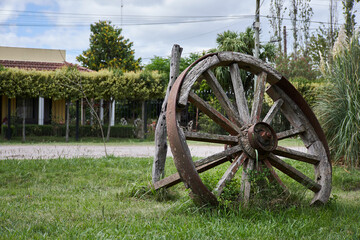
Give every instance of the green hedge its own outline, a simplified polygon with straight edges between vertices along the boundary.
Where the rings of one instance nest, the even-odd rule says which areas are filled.
[[[52,71],[40,71],[11,68],[5,68],[0,66],[0,94],[11,98],[18,97],[43,97],[53,99],[68,99],[75,100],[84,97],[99,99],[108,99],[112,98],[118,100],[128,99],[135,100],[143,100],[161,98],[164,96],[164,86],[161,81],[161,75],[155,71],[148,71],[126,72],[120,75],[116,72],[108,70],[102,70],[98,72],[79,72],[75,67],[66,67]]]
[[[65,136],[66,129],[64,125],[41,125],[27,124],[25,128],[26,136]],[[134,135],[135,127],[133,126],[112,126],[111,129],[110,136],[118,138],[133,138],[136,136]],[[92,126],[88,125],[84,125],[79,127],[79,137],[101,137],[101,132],[98,126],[94,125]],[[12,136],[22,136],[22,125],[12,125],[11,128],[12,132]],[[75,137],[76,129],[75,125],[70,125],[70,137]],[[4,138],[6,135],[7,125],[2,125],[1,133]],[[104,126],[103,128],[105,136],[107,131],[107,126]]]

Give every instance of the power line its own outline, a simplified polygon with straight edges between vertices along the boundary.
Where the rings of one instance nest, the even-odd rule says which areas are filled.
[[[124,23],[121,25],[126,26],[138,26],[147,25],[145,26],[152,25],[163,25],[182,24],[197,23],[214,22],[221,21],[236,20],[246,18],[251,18],[254,16],[252,15],[244,15],[242,16],[232,16],[221,18],[216,18],[200,19],[192,20],[192,19],[181,21],[176,21],[152,22]],[[29,23],[29,21],[26,21],[26,23],[22,22],[14,22],[0,23],[0,26],[6,26],[27,27],[83,27],[87,27],[90,25],[87,23],[78,23],[74,22],[64,23],[41,23],[45,21],[37,20],[39,21],[34,21]],[[117,22],[113,23],[117,25]]]
[[[60,15],[81,16],[100,16],[105,17],[103,16],[112,17],[121,17],[121,14],[109,14],[89,13],[77,13],[61,12],[41,11],[31,11],[23,10],[25,11],[19,10],[0,10],[0,12],[21,13],[41,14],[42,15],[47,14]],[[142,17],[147,17],[166,18],[224,18],[231,17],[233,16],[219,15],[122,15],[125,17],[137,17],[135,18]],[[235,17],[248,16],[250,15],[248,14],[244,14],[240,15],[234,15]]]
[[[49,22],[49,18],[61,16],[67,18],[62,18],[62,23],[44,23],[43,19],[31,19],[31,21],[24,19],[24,22],[18,21],[0,23],[0,26],[34,27],[88,27],[89,23],[82,23],[85,21],[78,22],[72,21],[75,19],[93,21],[95,21],[95,17],[101,18],[112,17],[120,17],[120,23],[117,23],[124,26],[159,25],[186,24],[193,23],[197,23],[221,21],[240,19],[251,18],[256,16],[253,14],[248,14],[227,16],[221,15],[210,15],[206,16],[196,15],[187,16],[181,15],[176,16],[154,15],[123,15],[121,14],[105,15],[89,13],[63,13],[59,12],[37,11],[4,10],[0,10],[0,11],[0,15],[4,15],[1,12],[20,13],[24,13],[20,17],[24,18],[35,15],[41,15],[42,18],[46,18],[48,22]],[[311,20],[310,23],[325,24],[329,24],[328,22]],[[291,18],[282,17],[281,20],[291,20]],[[260,15],[261,17],[272,18],[271,16],[265,15]],[[266,1],[263,0],[261,5]],[[93,17],[91,18],[85,18],[87,17]]]
[[[189,37],[177,40],[177,41],[181,41],[190,39],[199,37],[200,36],[206,35],[210,33],[216,32],[220,30],[222,30],[226,28],[228,28],[237,24],[239,24],[239,22],[236,22],[236,23],[228,25],[224,27],[218,28],[211,31],[206,32],[191,36],[192,37]]]
[[[321,21],[317,21],[311,20],[306,22],[321,24],[329,24],[329,22]],[[259,15],[266,18],[274,18],[268,15]],[[287,20],[291,21],[291,18],[281,17],[282,20]],[[296,21],[300,22],[304,22],[306,20],[301,20],[299,19]],[[277,19],[279,18],[275,16],[276,20]],[[341,24],[336,24],[339,25],[343,25]]]

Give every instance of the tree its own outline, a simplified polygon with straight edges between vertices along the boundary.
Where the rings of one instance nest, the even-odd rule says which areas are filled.
[[[98,86],[97,93],[98,91],[98,98],[108,101],[108,105],[109,117],[107,133],[106,137],[106,141],[109,141],[110,135],[111,126],[112,112],[113,103],[115,100],[115,96],[118,95],[117,99],[120,96],[126,96],[126,92],[123,92],[123,88],[116,86],[116,83],[120,81],[123,74],[124,73],[120,70],[112,69],[111,72],[107,71],[108,70],[103,70],[105,78],[100,80],[97,84]]]
[[[90,48],[88,49],[78,56],[76,58],[82,65],[88,68],[96,71],[101,69],[108,68],[114,68],[119,69],[123,71],[132,71],[140,69],[140,65],[141,59],[135,59],[134,54],[134,50],[132,49],[133,43],[129,39],[125,39],[121,34],[122,30],[121,28],[117,28],[111,24],[111,22],[104,21],[100,21],[94,24],[91,24],[90,28],[92,32],[90,36]]]
[[[76,100],[80,98],[81,94],[81,92],[78,88],[78,84],[77,84],[80,79],[80,73],[76,67],[65,67],[55,72],[55,76],[57,77],[54,78],[55,84],[58,88],[58,92],[56,97],[54,98],[65,99],[66,101],[66,129],[65,138],[67,143],[69,140],[69,135],[70,129],[69,131],[70,119],[70,110],[69,112],[71,102],[72,100]]]
[[[353,9],[355,2],[359,2],[359,0],[344,0],[342,1],[343,7],[343,12],[345,20],[345,26],[346,34],[349,39],[352,37],[355,25],[356,25],[355,18],[355,13],[353,10]]]
[[[313,11],[310,5],[310,0],[291,0],[291,7],[289,13],[291,20],[293,35],[293,50],[294,58],[297,58],[299,49],[301,46],[299,42],[303,39],[304,44],[301,49],[307,54],[308,41],[310,37],[310,20],[313,15]]]
[[[239,33],[231,31],[226,31],[218,35],[216,41],[218,45],[217,48],[218,51],[231,51],[238,52],[250,55],[254,55],[255,41],[254,32],[252,28],[248,27],[244,32]],[[265,61],[273,61],[275,57],[275,46],[271,43],[269,43],[264,45],[260,45],[260,53],[259,58]],[[252,92],[253,84],[252,80],[254,76],[245,71],[241,70],[241,78],[243,81],[245,91],[249,91]],[[219,81],[223,84],[230,83],[230,74],[228,70],[224,68],[217,68],[215,74]],[[229,88],[223,85],[224,89],[228,89]]]
[[[26,130],[25,132],[26,118],[27,113],[26,108],[26,99],[29,98],[36,96],[32,88],[32,83],[33,81],[30,75],[23,79],[22,78],[23,84],[23,86],[19,95],[22,99],[22,138],[22,142],[25,142],[26,140]]]
[[[168,84],[170,71],[170,57],[164,58],[165,57],[153,56],[155,57],[150,60],[150,63],[145,66],[145,70],[148,71],[157,71],[160,75],[161,73],[161,83],[163,86],[165,90],[167,85]],[[184,70],[191,64],[199,58],[201,57],[201,55],[197,53],[190,53],[188,57],[182,57],[180,60],[179,72],[181,73]],[[205,55],[205,52],[202,54]]]
[[[285,7],[284,9],[284,0],[271,0],[270,7],[271,18],[269,20],[271,26],[273,31],[273,40],[278,42],[278,51],[281,52],[282,47],[281,40],[282,26],[283,16],[286,9]]]
[[[282,55],[278,56],[275,61],[276,69],[283,75],[287,78],[289,79],[294,78],[303,78],[309,81],[315,80],[317,73],[313,68],[311,62],[311,58],[307,56],[303,56],[301,55],[296,58],[295,58],[293,54],[289,57]]]
[[[336,39],[335,34],[337,31],[337,10],[337,0],[330,0],[329,9],[330,14],[329,19],[330,20],[329,25],[329,37],[330,43],[328,44],[332,47]]]
[[[158,71],[161,75],[161,81],[164,86],[168,84],[169,78],[170,60],[169,56],[168,58],[167,58],[156,56],[154,56],[151,60],[150,58],[150,63],[145,66],[145,70],[150,71]]]
[[[249,27],[243,32],[238,33],[229,30],[217,35],[216,41],[218,46],[217,49],[220,51],[231,51],[244,53],[252,56],[255,48],[254,33],[254,31]]]
[[[325,26],[322,26],[317,29],[311,36],[309,40],[308,51],[308,55],[311,59],[314,66],[318,69],[320,69],[321,63],[325,61],[326,63],[327,61],[331,63],[332,58],[332,54],[333,44],[335,40],[338,35],[338,29],[334,28],[333,29],[329,28],[328,30]]]
[[[310,35],[310,28],[311,18],[313,15],[313,11],[311,7],[310,6],[310,1],[312,0],[302,0],[300,3],[300,9],[301,29],[303,32],[303,40],[304,44],[303,47],[304,55],[307,55],[308,51],[308,46]]]
[[[298,48],[299,44],[298,35],[298,18],[299,2],[300,0],[291,0],[291,7],[289,13],[291,20],[293,35],[293,52],[295,59],[297,56]]]

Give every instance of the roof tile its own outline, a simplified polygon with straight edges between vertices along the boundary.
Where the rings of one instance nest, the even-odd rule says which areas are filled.
[[[7,68],[11,68],[30,69],[44,71],[52,71],[61,68],[65,66],[76,66],[79,71],[88,72],[93,71],[89,69],[84,67],[79,66],[79,65],[66,62],[61,63],[43,62],[22,61],[4,60],[0,60],[0,65],[1,65]]]

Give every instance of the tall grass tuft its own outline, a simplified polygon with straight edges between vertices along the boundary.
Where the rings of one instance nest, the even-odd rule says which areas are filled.
[[[320,95],[315,110],[327,136],[332,156],[335,162],[340,162],[350,167],[360,167],[360,78],[360,50],[359,35],[355,34],[351,41],[346,44],[341,39],[342,47],[339,51],[337,47],[335,54],[333,63],[328,67],[324,73],[328,83]]]

